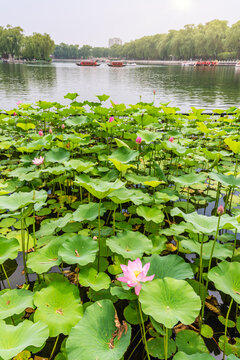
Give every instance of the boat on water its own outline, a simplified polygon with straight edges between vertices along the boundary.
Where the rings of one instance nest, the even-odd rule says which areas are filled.
[[[114,67],[123,67],[127,65],[123,62],[121,61],[112,61],[106,65],[109,65],[107,66]]]
[[[92,60],[83,60],[78,63],[75,64],[78,66],[100,66],[100,63],[96,62],[98,61]]]
[[[138,65],[134,62],[135,63],[127,63],[126,66],[134,66]]]
[[[183,63],[182,61],[182,66],[195,66],[196,62],[192,61],[184,61]]]
[[[195,66],[214,66],[218,65],[218,61],[197,61],[195,64]]]

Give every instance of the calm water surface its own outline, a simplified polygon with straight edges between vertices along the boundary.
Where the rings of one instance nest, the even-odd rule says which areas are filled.
[[[111,96],[112,101],[119,103],[133,104],[139,101],[141,96],[142,101],[149,102],[153,101],[153,90],[156,90],[155,104],[169,102],[173,106],[177,106],[184,110],[189,110],[191,106],[208,109],[223,108],[240,105],[240,68],[230,67],[200,67],[164,66],[136,66],[120,68],[110,68],[104,64],[98,67],[79,67],[74,63],[66,63],[62,62],[47,65],[15,64],[8,64],[0,63],[0,109],[9,109],[15,107],[17,101],[32,103],[39,100],[58,101],[64,103],[70,102],[63,99],[64,95],[69,92],[76,92],[80,94],[79,100],[96,100],[95,96],[104,93]]]

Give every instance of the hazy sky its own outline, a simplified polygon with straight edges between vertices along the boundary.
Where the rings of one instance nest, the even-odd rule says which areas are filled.
[[[19,25],[24,29],[25,35],[29,35],[35,32],[48,33],[56,43],[64,42],[70,44],[88,44],[92,46],[108,46],[108,39],[112,37],[119,37],[125,42],[139,38],[146,35],[151,35],[159,33],[166,33],[171,29],[180,29],[186,24],[194,24],[205,23],[214,19],[227,20],[230,25],[240,20],[240,0],[0,0],[0,25],[4,26],[8,24],[15,26]]]

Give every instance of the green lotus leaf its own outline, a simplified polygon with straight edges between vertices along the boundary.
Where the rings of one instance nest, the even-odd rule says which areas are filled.
[[[51,167],[48,167],[44,169],[41,169],[41,173],[47,173],[55,175],[59,175],[64,173],[69,170],[70,170],[70,168],[66,166],[60,165],[56,166],[52,166],[52,165],[51,163]]]
[[[139,313],[138,304],[136,301],[131,301],[128,306],[126,306],[123,313],[124,317],[128,323],[135,325],[140,324],[141,322],[141,318]],[[148,319],[147,315],[143,314],[143,320],[144,322]]]
[[[25,350],[23,351],[14,357],[13,360],[32,360],[31,355],[31,353],[27,350]]]
[[[120,204],[132,201],[135,205],[139,205],[143,203],[150,202],[151,200],[150,195],[148,199],[148,194],[144,193],[139,189],[134,190],[132,189],[126,189],[125,187],[114,191],[110,194],[108,196],[111,200],[117,204]]]
[[[214,173],[212,172],[207,175],[210,177],[210,178],[219,182],[223,185],[226,186],[231,186],[240,187],[240,177],[236,177],[233,175],[224,175],[220,173]]]
[[[91,287],[94,291],[99,291],[103,289],[108,289],[110,285],[111,281],[110,277],[105,273],[103,272],[98,273],[96,269],[92,268],[85,268],[79,272],[79,283],[83,286],[87,287]]]
[[[202,324],[201,331],[201,335],[206,338],[212,338],[214,334],[213,330],[210,326],[206,324]]]
[[[109,99],[111,97],[109,95],[103,94],[101,95],[96,95],[96,97],[100,100],[98,101],[103,102]]]
[[[154,207],[149,207],[141,205],[136,210],[136,211],[138,215],[143,217],[146,221],[153,221],[153,222],[158,224],[163,222],[164,218],[164,214],[161,209],[161,207],[153,206]]]
[[[194,354],[197,352],[200,353],[208,353],[208,350],[206,346],[202,337],[194,331],[192,330],[184,330],[177,333],[176,338],[176,343],[179,351],[183,351],[185,353],[189,355]]]
[[[134,173],[130,173],[132,174],[127,174],[125,177],[127,180],[128,181],[134,184],[139,185],[137,184],[141,184],[143,185],[147,183],[151,183],[153,184],[158,183],[158,185],[163,182],[158,180],[160,179],[156,178],[158,177],[154,177],[148,176],[138,175]]]
[[[227,257],[231,257],[232,255],[232,247],[227,244],[221,244],[217,242],[216,242],[213,254],[213,257],[221,260],[225,260]],[[195,240],[188,239],[186,240],[182,240],[181,243],[182,247],[190,251],[199,255],[201,254],[201,243]],[[203,259],[210,259],[210,256],[214,240],[210,240],[209,242],[203,244],[203,248],[202,255]]]
[[[15,259],[13,260],[9,259],[5,261],[3,265],[6,273],[8,277],[9,278],[16,270],[18,266],[18,265]],[[5,273],[3,271],[1,265],[0,268],[0,280],[5,280],[6,278]]]
[[[98,216],[99,208],[99,204],[90,202],[91,203],[80,205],[72,215],[73,215],[73,220],[76,221],[80,222],[83,221],[91,221],[95,220]],[[100,212],[100,216],[105,215],[103,214],[107,211],[106,210],[103,205],[101,205]]]
[[[226,355],[231,355],[231,356],[235,355],[239,357],[240,357],[240,338],[232,338],[226,337],[225,350]],[[224,349],[224,340],[225,336],[223,335],[224,336],[220,336],[219,341],[218,343],[221,350],[223,351]],[[229,360],[230,357],[228,357],[228,360]]]
[[[19,314],[25,310],[25,308],[34,306],[33,305],[33,294],[31,291],[23,289],[12,289],[14,290],[2,291],[0,293],[0,319],[4,319],[11,316],[15,314]]]
[[[115,287],[111,287],[110,291],[113,296],[117,296],[120,299],[134,300],[138,298],[137,297],[130,289],[126,290],[121,287],[117,286],[113,286]],[[120,274],[122,270],[120,268]]]
[[[118,147],[122,147],[123,146],[129,148],[129,146],[123,141],[119,139],[116,138],[114,139]]]
[[[197,353],[190,355],[187,354],[181,351],[179,351],[173,358],[173,360],[211,360],[215,359],[214,357],[208,354],[201,353]],[[229,360],[229,358],[227,359]]]
[[[238,154],[240,151],[240,142],[235,141],[230,138],[226,138],[225,140],[224,138],[224,141],[235,154]]]
[[[41,138],[41,139],[29,142],[26,146],[21,146],[17,147],[17,150],[20,152],[24,152],[31,153],[37,150],[41,150],[48,142],[47,138],[45,137]]]
[[[79,95],[78,93],[67,93],[64,97],[64,98],[72,100],[76,99]]]
[[[70,156],[70,152],[66,150],[63,148],[59,148],[55,147],[57,148],[52,148],[51,150],[46,153],[45,160],[49,162],[55,162],[62,163],[67,162]]]
[[[98,179],[93,179],[88,177],[87,175],[83,174],[84,175],[77,176],[75,182],[77,184],[81,186],[82,186],[94,196],[98,198],[98,199],[102,199],[109,195],[111,192],[124,186],[123,182],[119,180],[117,180],[114,182],[105,181]]]
[[[18,242],[18,250],[21,251],[23,250],[22,245],[23,240],[22,238],[24,235],[25,252],[34,246],[34,240],[32,236],[28,234],[28,233],[25,229],[24,231],[20,230],[18,231],[12,231],[8,233],[7,232],[6,238],[10,240],[10,239],[15,238]]]
[[[64,165],[73,169],[77,171],[78,172],[82,172],[94,166],[95,164],[95,163],[88,161],[84,161],[80,159],[72,159],[64,163]]]
[[[123,173],[124,174],[126,173],[127,169],[131,168],[135,168],[135,166],[131,164],[124,164],[119,161],[115,159],[110,159],[109,157],[109,159],[114,165],[118,171]]]
[[[163,190],[156,192],[155,191],[154,197],[155,203],[158,204],[164,203],[170,201],[175,201],[179,199],[179,195],[178,197],[177,192],[176,193],[172,192],[173,193],[167,192],[164,191],[168,189],[163,189]]]
[[[237,358],[234,354],[233,356],[232,354],[228,356],[227,360],[239,360],[239,358]]]
[[[144,283],[140,292],[139,299],[142,305],[143,312],[148,315],[152,316],[154,320],[165,325],[168,328],[173,328],[180,320],[183,324],[187,325],[191,324],[199,314],[199,311],[201,307],[201,301],[192,288],[186,281],[166,277],[163,279],[158,279]]]
[[[48,221],[41,224],[41,228],[40,229],[36,234],[37,237],[45,236],[54,234],[55,230],[60,229],[61,229],[66,225],[72,220],[72,214],[67,213],[64,217],[61,217],[57,219],[53,219]]]
[[[84,266],[90,263],[94,262],[96,255],[98,251],[98,245],[97,241],[93,240],[92,238],[81,235],[77,235],[72,237],[64,242],[60,248],[58,253],[66,264],[79,264],[80,266]]]
[[[46,324],[41,322],[33,323],[29,320],[25,320],[16,326],[6,325],[2,319],[0,322],[0,333],[5,335],[0,337],[0,357],[4,360],[9,360],[25,349],[30,346],[41,347],[45,342],[49,335],[49,331]]]
[[[184,220],[192,226],[192,231],[207,234],[215,233],[217,228],[218,222],[218,217],[216,216],[206,216],[199,214],[196,212],[186,214],[179,209],[174,207],[171,211],[171,215],[174,216],[180,216],[184,218]],[[229,215],[225,214],[221,216],[219,228],[225,228],[227,223],[231,225],[229,226],[232,226],[233,220]]]
[[[185,155],[191,151],[191,150],[184,147],[180,145],[175,142],[165,141],[163,141],[162,144],[163,148],[167,150],[171,151],[180,157],[184,155]]]
[[[60,237],[55,240],[51,240],[47,245],[41,248],[34,252],[31,252],[28,256],[27,263],[27,267],[38,274],[41,274],[46,272],[52,268],[54,266],[58,266],[62,262],[61,258],[59,258],[58,254],[59,248],[63,241],[61,237]]]
[[[47,198],[47,192],[44,190],[36,191],[34,190],[30,192],[21,192],[15,193],[9,196],[0,196],[0,210],[6,210],[14,211],[18,209],[26,206],[31,203],[33,203],[41,207],[45,202]],[[38,211],[38,208],[34,209]]]
[[[217,266],[213,268],[209,271],[208,276],[209,280],[214,282],[215,287],[219,290],[225,293],[230,295],[239,305],[240,303],[240,276],[239,278],[240,270],[240,263],[238,262],[224,262],[226,261],[222,262]]]
[[[0,264],[2,264],[8,259],[14,259],[17,257],[18,253],[19,243],[17,239],[13,238],[9,239],[2,237],[0,237]]]
[[[106,241],[107,246],[115,253],[119,254],[128,259],[134,260],[139,257],[141,258],[144,253],[150,253],[152,249],[152,242],[144,235],[139,232],[135,232],[126,230],[121,233],[117,234],[117,236],[111,237]]]
[[[123,146],[113,152],[108,158],[111,160],[116,160],[121,163],[124,164],[126,164],[130,162],[131,161],[135,160],[135,159],[139,154],[139,152],[134,150],[131,150],[130,148]]]
[[[41,320],[43,322],[48,325],[49,331],[49,336],[54,337],[62,333],[65,335],[69,334],[72,327],[75,326],[82,317],[83,314],[82,305],[80,305],[80,300],[78,288],[74,285],[72,285],[67,281],[54,281],[49,284],[46,288],[42,288],[41,290],[36,292],[34,296],[34,304],[38,307],[34,315],[34,322]]]
[[[32,123],[20,123],[22,122],[18,123],[17,122],[16,126],[19,127],[24,130],[27,131],[31,129],[35,129],[35,125]]]
[[[192,173],[178,177],[173,177],[172,175],[171,180],[174,182],[180,185],[180,186],[184,186],[188,187],[192,185],[202,183],[206,181],[206,175],[202,173],[198,174],[199,173]]]
[[[123,332],[121,338],[115,337],[113,340],[113,335],[117,329],[115,323],[115,308],[110,300],[102,300],[95,303],[87,308],[82,319],[71,331],[66,343],[66,349],[68,357],[68,360],[74,360],[78,359],[85,360],[95,360],[96,356],[100,360],[121,360],[129,345],[131,336],[131,329],[130,325],[125,325],[128,327]]]
[[[173,254],[174,255],[160,256],[155,254],[150,257],[145,257],[144,259],[145,263],[150,261],[150,267],[147,275],[149,276],[155,274],[154,279],[162,279],[166,277],[169,277],[180,280],[183,280],[187,278],[193,279],[194,275],[190,264],[185,262],[184,259],[177,255]]]
[[[164,359],[164,338],[162,337],[156,337],[158,338],[153,338],[149,340],[148,341],[148,348],[150,355],[154,357],[154,358],[163,359]],[[168,358],[170,358],[176,351],[176,344],[173,339],[168,339]]]
[[[137,132],[137,136],[142,138],[143,142],[144,140],[146,144],[149,144],[153,142],[158,139],[162,138],[162,133],[158,132],[154,132],[146,130],[140,130]]]

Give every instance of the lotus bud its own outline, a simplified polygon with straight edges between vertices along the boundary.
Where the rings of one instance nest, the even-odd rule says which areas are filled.
[[[62,123],[61,128],[64,129],[65,127],[64,123],[63,125]]]
[[[15,112],[14,111],[13,116],[16,116],[18,114]]]
[[[170,142],[173,142],[174,140],[173,136],[172,138],[171,136],[169,139]]]
[[[49,128],[49,133],[52,134],[53,132],[52,128]]]
[[[142,138],[138,136],[136,139],[136,143],[139,144],[141,144],[142,140]]]
[[[112,115],[109,119],[109,121],[110,123],[114,121],[114,117]]]
[[[220,205],[217,210],[217,212],[220,216],[221,215],[224,213],[224,209],[223,205]]]
[[[156,90],[153,90],[153,94],[155,95],[156,94]]]
[[[19,105],[23,102],[20,101],[17,101],[16,104]]]
[[[95,240],[97,240],[97,236],[93,236],[93,240],[97,241]]]
[[[38,132],[39,136],[43,136],[43,131],[41,130]]]

